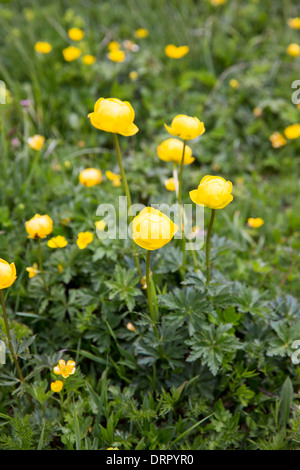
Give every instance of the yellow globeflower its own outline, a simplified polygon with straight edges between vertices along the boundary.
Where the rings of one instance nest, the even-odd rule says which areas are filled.
[[[28,238],[34,239],[37,238],[44,238],[50,234],[52,232],[53,228],[53,222],[51,218],[47,215],[42,215],[36,214],[35,216],[25,223],[25,228],[28,234]]]
[[[124,62],[126,58],[125,52],[119,49],[112,49],[107,55],[107,56],[111,61],[116,62]]]
[[[269,139],[274,149],[275,148],[279,148],[285,145],[286,145],[287,141],[286,140],[282,134],[278,132],[274,132],[270,137]]]
[[[133,122],[135,117],[135,113],[130,103],[126,101],[122,101],[115,98],[109,98],[107,99],[101,98],[95,103],[94,112],[88,115],[91,121],[91,124],[98,129],[108,132],[120,134],[124,136],[131,136],[137,133],[139,129]]]
[[[34,47],[35,51],[42,54],[47,54],[51,52],[52,50],[52,45],[47,42],[37,41]]]
[[[239,84],[238,80],[237,80],[233,78],[233,80],[232,78],[229,82],[229,85],[234,89],[238,89],[240,85]]]
[[[62,390],[63,386],[63,382],[59,380],[56,381],[51,383],[51,390],[54,392],[58,393]]]
[[[71,40],[76,41],[80,41],[84,36],[84,31],[76,27],[75,27],[68,30],[68,36],[69,36]]]
[[[170,127],[165,124],[165,128],[171,135],[179,137],[184,140],[189,140],[194,139],[199,136],[203,134],[205,131],[204,123],[199,120],[198,118],[180,114],[175,117],[172,122]]]
[[[74,374],[76,370],[74,361],[70,360],[66,364],[64,360],[59,360],[58,365],[54,367],[53,372],[57,375],[62,375],[63,378],[68,378],[69,376]]]
[[[165,47],[165,53],[169,58],[178,59],[179,59],[185,56],[189,51],[189,47],[187,46],[182,46],[176,47],[175,45],[171,44],[170,44]]]
[[[175,163],[180,164],[182,159],[183,149],[183,143],[177,139],[171,138],[162,142],[157,148],[157,153],[159,158],[164,161],[171,161]],[[193,163],[195,159],[192,155],[192,149],[187,145],[185,146],[184,161],[185,165]]]
[[[120,44],[116,41],[111,41],[108,45],[108,47],[107,45],[109,51],[118,50],[120,48]]]
[[[105,172],[106,177],[111,181],[113,181],[117,179],[120,179],[120,175],[113,172],[109,170]]]
[[[176,189],[175,181],[174,178],[170,178],[166,180],[165,179],[164,184],[165,186],[168,191],[175,191]]]
[[[104,220],[99,220],[101,221],[96,221],[95,223],[96,229],[100,231],[104,231],[106,226],[106,224]]]
[[[155,250],[160,248],[165,245],[171,240],[178,229],[177,225],[172,222],[168,217],[158,210],[150,207],[145,207],[133,220],[132,226],[133,228],[133,240],[141,247],[148,250]]]
[[[147,29],[143,28],[140,28],[136,30],[134,34],[135,37],[140,39],[145,38],[149,35],[149,31]]]
[[[288,126],[284,129],[284,133],[286,137],[286,138],[290,139],[290,140],[299,138],[300,136],[300,124],[296,124]]]
[[[189,194],[192,201],[197,204],[206,207],[213,209],[221,209],[227,206],[233,199],[233,197],[231,193],[232,189],[232,183],[229,181],[227,181],[221,177],[206,175],[201,181],[197,189],[189,192]]]
[[[298,43],[293,43],[288,46],[286,52],[287,50],[288,55],[289,55],[293,57],[298,57],[300,54],[300,45],[296,44]]]
[[[223,4],[226,3],[226,0],[210,0],[212,5],[214,6],[218,6]]]
[[[39,149],[40,151],[43,146],[45,141],[45,139],[43,136],[39,135],[35,135],[33,136],[28,138],[27,141],[28,144],[30,148],[31,148],[38,151]]]
[[[48,246],[49,247],[54,249],[58,248],[62,248],[68,245],[68,242],[64,236],[58,236],[50,239],[47,244]]]
[[[95,63],[96,59],[96,57],[90,54],[87,54],[82,57],[82,62],[86,65],[93,65]]]
[[[88,231],[84,232],[80,232],[78,235],[77,242],[76,242],[79,249],[84,249],[91,243],[92,243],[94,237],[92,233]]]
[[[129,77],[131,81],[136,81],[138,78],[138,72],[134,70],[129,73]]]
[[[79,178],[79,182],[85,186],[90,187],[100,184],[102,181],[102,174],[100,170],[98,169],[93,168],[89,168],[80,172]]]
[[[10,287],[15,281],[17,277],[16,274],[16,268],[14,263],[9,264],[8,262],[2,259],[0,259],[0,290],[3,289]]]
[[[40,272],[38,268],[38,264],[36,263],[34,263],[33,266],[29,267],[26,268],[26,270],[29,274],[29,279],[33,278],[34,277]]]
[[[292,18],[288,19],[288,22],[287,22],[290,27],[294,29],[300,29],[300,18],[298,17],[294,17],[296,18]]]
[[[76,60],[81,54],[81,50],[78,48],[73,46],[69,46],[62,51],[64,58],[67,62],[70,62]]]
[[[264,220],[261,218],[249,218],[247,222],[248,226],[252,228],[257,228],[261,227],[264,223]]]

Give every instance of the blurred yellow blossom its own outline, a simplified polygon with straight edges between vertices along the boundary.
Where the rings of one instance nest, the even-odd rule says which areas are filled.
[[[263,116],[263,109],[259,107],[255,107],[252,112],[253,112],[253,115],[258,118]]]
[[[88,231],[84,232],[80,232],[78,235],[77,241],[76,242],[79,249],[84,249],[91,243],[92,243],[94,237],[92,233]]]
[[[62,264],[59,264],[58,266],[58,270],[60,274],[63,272],[63,268],[64,269]]]
[[[52,45],[47,42],[37,41],[34,47],[35,51],[42,54],[47,54],[51,52],[52,50]]]
[[[227,0],[210,0],[211,4],[214,6],[218,6],[226,3]]]
[[[249,218],[247,222],[248,226],[252,228],[257,228],[261,227],[264,223],[264,220],[261,218]]]
[[[31,148],[38,151],[39,149],[40,151],[43,146],[46,138],[40,135],[35,135],[33,136],[28,138],[27,141],[28,144],[30,148]]]
[[[179,59],[185,56],[189,51],[189,47],[187,46],[180,46],[178,47],[172,44],[170,44],[165,47],[165,53],[169,58],[178,59]]]
[[[300,29],[300,18],[298,17],[294,17],[296,18],[289,18],[287,24],[288,22],[289,27],[293,28],[294,29]]]
[[[106,224],[104,220],[99,220],[101,221],[96,221],[95,223],[96,229],[100,231],[104,231],[106,226]]]
[[[108,47],[107,45],[109,51],[118,50],[120,48],[120,44],[116,41],[111,41],[108,45]]]
[[[76,41],[80,41],[84,36],[84,31],[76,27],[75,27],[68,30],[68,36],[69,36],[71,40]]]
[[[48,247],[55,249],[58,248],[62,248],[68,245],[68,242],[64,236],[57,236],[52,238],[47,242]]]
[[[137,38],[145,38],[149,35],[149,31],[147,29],[143,28],[140,28],[135,31],[134,36]]]
[[[234,89],[238,89],[240,85],[237,79],[232,78],[229,82],[230,87],[232,87]]]
[[[100,184],[102,181],[102,174],[100,170],[98,169],[92,168],[88,168],[86,169],[81,171],[79,177],[79,182],[83,185],[87,187],[91,187]]]
[[[289,126],[284,129],[284,133],[286,138],[292,140],[292,139],[296,139],[300,137],[300,124],[294,124]]]
[[[164,125],[166,129],[171,135],[179,137],[183,140],[190,140],[202,135],[205,131],[204,123],[200,121],[197,117],[192,117],[185,115],[180,114],[176,116],[173,120],[170,127],[165,124]]]
[[[34,263],[33,266],[29,267],[26,268],[27,273],[28,271],[29,277],[30,279],[34,277],[40,272],[38,268],[38,264],[36,263]]]
[[[64,58],[67,62],[70,62],[76,60],[81,54],[81,50],[78,48],[74,46],[69,46],[62,51]]]
[[[129,77],[131,81],[136,81],[138,78],[138,73],[136,71],[132,71],[129,73]]]
[[[47,215],[45,215],[35,214],[35,216],[25,223],[25,228],[28,234],[28,238],[33,238],[31,239],[40,238],[44,238],[52,232],[53,228],[53,222],[51,218]]]
[[[95,63],[96,59],[96,57],[90,54],[87,54],[82,57],[82,62],[86,65],[93,65]]]
[[[287,141],[286,140],[282,134],[278,132],[274,132],[270,137],[269,139],[274,149],[275,148],[279,148],[285,145],[286,145]]]
[[[287,48],[287,54],[293,57],[298,57],[300,54],[300,45],[299,45],[296,43],[291,43]]]
[[[165,186],[168,191],[175,191],[176,189],[175,181],[174,178],[170,178],[166,180],[165,179],[164,184]]]
[[[111,51],[107,54],[107,56],[111,61],[116,62],[124,62],[126,57],[125,52],[119,49],[115,49]]]
[[[133,324],[129,322],[130,323],[127,323],[126,327],[129,331],[134,332],[136,332],[136,329]]]

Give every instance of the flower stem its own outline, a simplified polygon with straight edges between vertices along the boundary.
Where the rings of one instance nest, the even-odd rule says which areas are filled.
[[[215,213],[215,209],[212,209],[210,220],[207,233],[206,248],[206,283],[209,284],[210,280],[210,241],[212,229],[214,221]]]
[[[180,213],[179,222],[180,220],[180,229],[182,233],[182,251],[183,259],[181,271],[182,275],[184,274],[186,265],[186,243],[184,231],[184,209],[182,205],[182,184],[183,174],[184,160],[186,144],[186,141],[183,141],[183,149],[181,161],[180,165],[179,178],[178,200],[178,202]]]
[[[24,377],[21,370],[18,360],[13,348],[10,332],[6,310],[4,296],[3,291],[1,288],[0,293],[1,301],[5,326],[8,343],[8,345],[11,355],[13,359],[21,382],[24,382]]]
[[[39,267],[41,274],[43,282],[46,292],[48,292],[48,288],[46,282],[43,269],[42,257],[41,250],[41,241],[39,237],[38,242],[38,253],[39,263]]]
[[[129,209],[132,204],[132,202],[129,188],[126,177],[125,172],[123,165],[118,136],[116,133],[113,133],[114,142],[117,156],[118,163],[120,171],[124,189],[127,199]],[[139,276],[141,277],[141,270],[135,243],[133,239],[132,240],[133,254],[136,267],[138,271]],[[133,217],[129,215],[129,219],[131,223]]]
[[[157,337],[158,337],[158,334],[156,326],[156,321],[157,321],[153,305],[152,294],[151,284],[150,265],[150,261],[151,251],[147,249],[146,264],[146,273],[147,293],[149,306],[151,318],[154,324],[154,330]]]

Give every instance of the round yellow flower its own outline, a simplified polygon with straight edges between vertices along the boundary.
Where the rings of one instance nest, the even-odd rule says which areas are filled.
[[[226,0],[210,0],[212,5],[214,6],[218,6],[226,3]]]
[[[232,187],[232,183],[229,181],[227,181],[221,177],[206,175],[201,181],[197,189],[189,192],[189,194],[192,201],[197,204],[206,207],[213,209],[221,209],[225,207],[233,200],[233,196],[231,195]]]
[[[189,51],[189,47],[187,46],[182,46],[176,47],[175,45],[171,44],[170,44],[165,47],[165,53],[169,58],[178,59],[179,59],[185,56]]]
[[[36,263],[34,263],[32,267],[27,267],[26,270],[29,274],[29,279],[33,278],[34,277],[40,272],[38,268],[38,264]]]
[[[84,36],[84,31],[76,27],[75,27],[68,30],[68,36],[69,36],[71,40],[76,41],[80,41]]]
[[[175,191],[176,189],[175,181],[174,178],[170,178],[166,180],[165,179],[164,184],[165,186],[168,191]]]
[[[172,122],[170,127],[165,124],[165,128],[171,135],[179,137],[184,140],[189,140],[194,139],[202,135],[205,131],[204,123],[199,120],[198,118],[180,114],[175,117]]]
[[[15,281],[17,277],[16,274],[16,268],[14,263],[9,264],[8,262],[2,259],[0,259],[0,289],[4,289],[10,287]]]
[[[99,220],[101,221],[96,221],[95,223],[96,229],[100,231],[104,231],[106,226],[106,224],[104,220]]]
[[[172,222],[168,217],[158,210],[150,207],[145,207],[133,220],[132,226],[133,228],[133,240],[141,247],[148,250],[155,250],[160,248],[165,245],[171,240],[178,229],[177,225]]]
[[[132,71],[129,73],[129,77],[131,81],[136,81],[138,79],[138,75],[137,71]]]
[[[287,48],[287,54],[293,57],[298,57],[300,54],[300,45],[299,45],[296,43],[291,43]]]
[[[59,380],[56,381],[51,383],[51,390],[54,392],[58,393],[62,390],[63,386],[63,382]]]
[[[249,218],[247,222],[248,226],[252,228],[257,228],[261,227],[264,223],[264,220],[261,218]]]
[[[271,143],[274,149],[275,148],[279,148],[285,145],[286,145],[287,141],[286,140],[282,134],[278,132],[274,132],[269,138]]]
[[[255,107],[252,112],[253,112],[253,115],[258,118],[263,116],[263,109],[259,107]]]
[[[33,136],[28,138],[27,141],[28,144],[30,148],[31,148],[38,151],[43,147],[45,140],[45,139],[43,136],[39,135],[35,135]]]
[[[240,85],[239,84],[238,80],[237,80],[233,78],[233,80],[232,78],[229,82],[229,85],[234,89],[238,89]]]
[[[44,238],[50,234],[52,232],[53,228],[53,222],[51,218],[47,215],[42,215],[36,214],[35,216],[25,223],[25,228],[28,234],[28,238],[34,239],[37,238]]]
[[[78,235],[77,241],[76,242],[79,249],[84,249],[91,243],[92,243],[94,237],[92,233],[88,231],[84,232],[80,232]]]
[[[37,41],[34,47],[35,51],[42,54],[47,54],[51,52],[52,50],[52,45],[47,42]]]
[[[290,27],[294,29],[300,29],[300,18],[298,17],[294,17],[296,18],[292,18],[288,19],[288,22],[287,22],[289,26]]]
[[[159,158],[164,161],[171,161],[177,164],[181,163],[183,151],[183,143],[177,139],[171,138],[162,142],[157,148],[157,153]],[[195,159],[192,155],[192,149],[187,145],[185,146],[184,161],[185,165],[193,163]]]
[[[100,184],[102,181],[102,174],[100,170],[98,169],[93,168],[89,168],[80,172],[79,178],[79,182],[85,186],[87,187],[91,187]]]
[[[140,39],[145,38],[149,35],[149,31],[147,29],[143,28],[140,28],[136,30],[134,34],[135,37]]]
[[[120,134],[124,136],[131,136],[137,133],[139,129],[133,122],[135,117],[135,113],[130,103],[126,101],[122,101],[115,98],[109,98],[107,99],[101,98],[95,103],[94,112],[88,115],[91,121],[91,124],[98,129],[108,132]]]
[[[73,46],[69,46],[62,51],[64,58],[67,62],[70,62],[76,60],[81,54],[81,50],[78,48]]]
[[[300,124],[296,124],[288,126],[284,129],[284,133],[286,137],[286,138],[290,139],[290,140],[299,138],[300,136]]]
[[[70,360],[66,364],[64,360],[59,360],[58,365],[54,367],[53,372],[57,375],[62,375],[63,378],[68,378],[69,376],[74,374],[76,370],[74,361]]]
[[[82,57],[82,62],[86,65],[93,65],[95,63],[96,59],[96,57],[90,54],[87,54]]]
[[[47,244],[48,246],[49,247],[54,249],[58,248],[62,248],[68,245],[68,242],[64,236],[58,236],[50,239]]]
[[[126,58],[125,52],[119,49],[112,49],[107,55],[107,56],[111,61],[116,62],[124,62]]]
[[[107,45],[109,51],[118,50],[120,48],[120,44],[116,41],[111,41],[108,45],[108,47]]]

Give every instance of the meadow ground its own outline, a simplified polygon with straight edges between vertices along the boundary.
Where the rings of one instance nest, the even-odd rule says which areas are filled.
[[[299,272],[300,222],[299,174],[300,110],[293,82],[300,79],[300,7],[290,0],[152,0],[68,1],[7,0],[0,3],[1,52],[0,65],[0,297],[0,449],[98,449],[117,448],[122,450],[299,449],[300,436],[298,342],[300,338]],[[103,237],[110,223],[96,210],[101,203],[119,209],[120,195],[142,205],[179,203],[179,223],[182,203],[204,209],[204,225],[184,230],[205,240],[201,250],[187,250],[185,242],[176,236],[181,225],[150,209],[134,220],[135,240]],[[165,238],[153,236],[162,227]],[[172,120],[181,114],[198,119],[181,118]],[[118,100],[97,102],[100,97]]]

